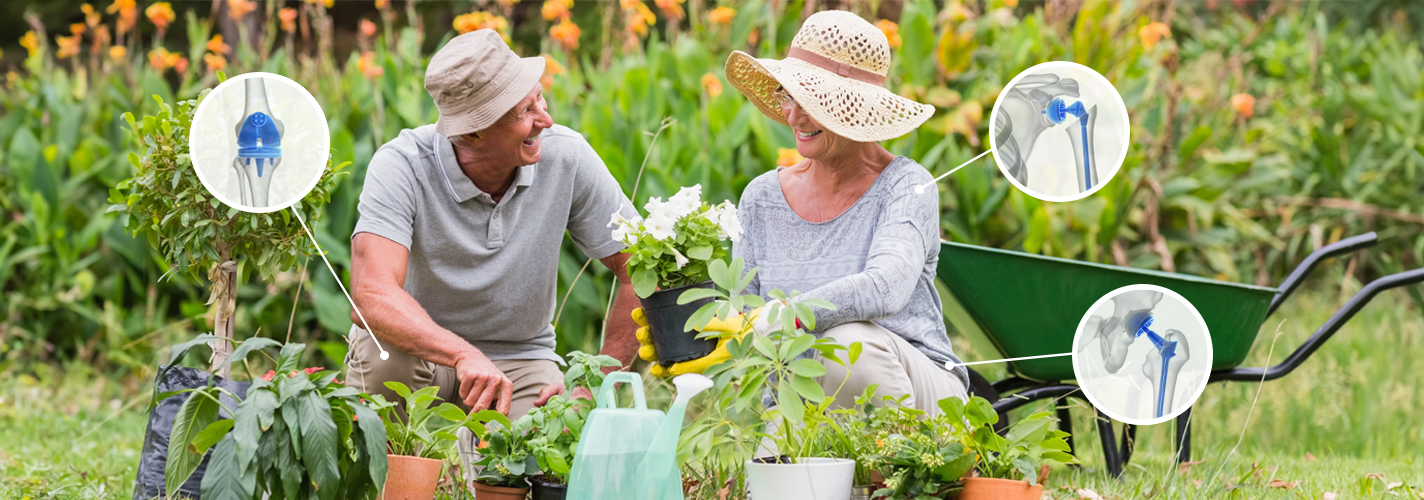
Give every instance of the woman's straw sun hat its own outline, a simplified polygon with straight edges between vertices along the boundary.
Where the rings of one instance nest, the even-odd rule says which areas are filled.
[[[803,110],[831,132],[858,142],[882,141],[905,135],[919,126],[934,113],[935,108],[894,94],[884,86],[891,59],[889,43],[883,32],[855,14],[844,11],[823,11],[808,17],[794,38],[786,59],[757,59],[742,51],[734,51],[726,62],[726,75],[729,83],[749,99],[765,115],[782,124],[788,123],[772,93],[781,85]]]

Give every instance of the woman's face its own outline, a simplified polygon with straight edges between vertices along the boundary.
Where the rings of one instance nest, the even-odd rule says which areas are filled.
[[[793,130],[797,143],[797,150],[800,155],[808,159],[826,160],[834,158],[849,151],[854,142],[842,136],[837,135],[823,127],[793,100],[785,99],[782,105],[783,115]]]
[[[543,84],[536,84],[535,88],[513,108],[490,127],[479,133],[482,149],[490,152],[497,163],[513,166],[531,165],[539,161],[541,154],[541,142],[539,137],[543,130],[552,127],[553,121],[547,110],[547,103],[542,96]]]

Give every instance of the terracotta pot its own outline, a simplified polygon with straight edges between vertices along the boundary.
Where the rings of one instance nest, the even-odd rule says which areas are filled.
[[[474,484],[476,500],[525,500],[529,492],[529,488],[518,488],[494,486],[476,482]]]
[[[388,472],[382,495],[382,500],[431,500],[434,496],[442,469],[443,462],[440,460],[388,454]]]
[[[1043,488],[1041,484],[1030,486],[1026,481],[975,477],[964,479],[963,491],[960,496],[960,500],[983,500],[990,499],[1013,500],[1039,500],[1042,496]]]

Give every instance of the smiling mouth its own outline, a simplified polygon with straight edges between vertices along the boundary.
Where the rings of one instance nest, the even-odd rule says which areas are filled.
[[[800,141],[807,141],[812,139],[817,136],[823,132],[822,130],[818,130],[813,132],[807,132],[799,130],[795,130],[796,138]]]
[[[538,145],[539,141],[539,136],[536,135],[525,139],[522,143],[526,146],[534,146]]]

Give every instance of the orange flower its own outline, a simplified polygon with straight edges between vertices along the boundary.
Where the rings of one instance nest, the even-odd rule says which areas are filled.
[[[294,32],[296,28],[296,22],[298,15],[297,9],[288,7],[280,10],[278,16],[281,22],[281,29],[286,32]]]
[[[108,51],[109,57],[116,62],[124,60],[127,54],[127,50],[126,47],[120,45],[110,46]]]
[[[29,31],[23,36],[22,36],[19,43],[23,47],[28,50],[29,57],[33,57],[38,53],[40,48],[37,36],[33,31]]]
[[[778,148],[778,155],[777,166],[786,167],[793,166],[800,162],[804,159],[795,148]]]
[[[704,90],[711,97],[718,97],[723,91],[723,87],[720,79],[715,74],[708,72],[701,79],[701,83]]]
[[[497,0],[497,3],[503,7],[507,8],[511,7],[519,2],[521,0]]]
[[[148,55],[150,66],[157,71],[161,73],[171,69],[177,69],[180,74],[185,71],[188,64],[187,60],[178,53],[171,53],[161,46],[150,52]]]
[[[754,28],[749,32],[747,41],[749,45],[755,45],[759,42],[759,37],[760,27]]]
[[[375,35],[377,30],[377,27],[375,23],[366,19],[362,19],[359,26],[360,33],[366,37],[371,37]]]
[[[886,19],[882,19],[875,24],[885,35],[889,43],[891,49],[899,48],[903,42],[898,32],[898,25],[894,22]]]
[[[172,66],[175,72],[181,75],[185,73],[189,65],[189,61],[187,58],[177,54],[173,54],[177,57]]]
[[[228,15],[232,20],[239,21],[257,8],[256,3],[251,0],[227,0],[228,10]]]
[[[454,28],[461,34],[463,34],[480,29],[492,29],[498,32],[507,44],[510,42],[508,31],[509,26],[506,18],[485,12],[481,11],[477,11],[456,17],[452,23]]]
[[[362,53],[357,62],[357,70],[363,74],[367,78],[373,80],[383,75],[384,71],[382,67],[375,64],[374,61],[375,53],[370,51],[367,51]]]
[[[1254,97],[1249,94],[1241,93],[1231,97],[1230,102],[1231,106],[1236,110],[1237,114],[1244,118],[1249,118],[1253,116],[1255,101]]]
[[[1150,50],[1161,40],[1165,38],[1171,38],[1170,29],[1166,24],[1159,22],[1153,22],[1139,29],[1139,37],[1142,44],[1146,50]]]
[[[55,56],[60,59],[65,59],[79,54],[80,39],[76,36],[60,36],[56,38],[57,51]]]
[[[645,36],[648,32],[648,27],[656,24],[656,17],[646,5],[640,0],[621,0],[621,4],[624,9],[627,16],[627,23],[626,27],[627,31],[638,36]]]
[[[136,25],[138,14],[136,0],[114,0],[112,4],[105,11],[111,14],[119,13],[119,19],[117,23],[117,29],[120,35],[132,29]]]
[[[724,6],[719,6],[708,13],[708,18],[711,24],[718,25],[729,25],[734,20],[736,12],[735,8]]]
[[[565,18],[550,29],[550,34],[552,38],[568,51],[577,48],[579,38],[581,34],[581,29],[569,19]]]
[[[546,0],[541,9],[542,18],[547,21],[551,21],[557,19],[563,19],[567,20],[571,15],[571,9],[573,5],[573,0]]]
[[[215,34],[206,44],[206,49],[215,54],[225,54],[230,53],[231,47],[223,42],[223,38],[221,34]]]
[[[209,72],[213,72],[225,69],[227,66],[227,62],[222,55],[214,53],[209,53],[204,55],[204,62]]]
[[[384,9],[389,5],[389,0],[375,0],[375,7],[379,9]]]
[[[334,5],[334,0],[304,0],[305,3],[315,5],[319,4],[323,5],[327,8],[332,8]]]
[[[70,30],[72,35],[77,38],[81,37],[85,33],[87,29],[86,25],[82,23],[72,23],[70,26]]]
[[[85,21],[88,26],[93,27],[98,25],[101,21],[101,17],[99,13],[95,11],[91,4],[86,3],[81,6],[81,10],[85,15]]]
[[[685,17],[685,13],[681,5],[686,0],[655,0],[655,3],[664,14],[666,16],[675,20],[680,20]]]
[[[547,54],[542,54],[541,56],[545,59],[546,67],[544,72],[550,75],[558,75],[566,73],[566,68],[554,58]]]
[[[176,19],[176,15],[168,2],[158,2],[149,6],[145,11],[145,15],[159,30],[164,30]]]

